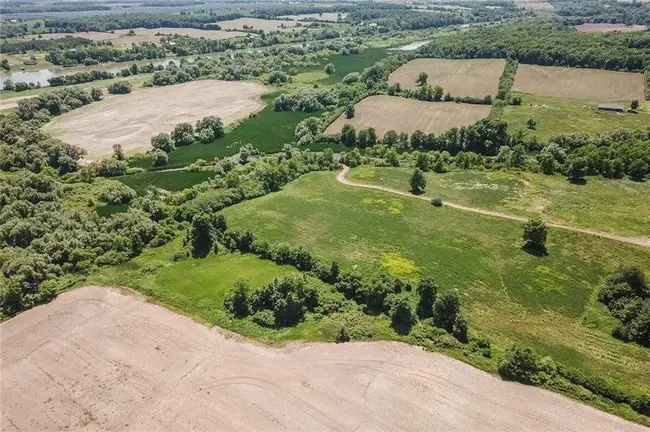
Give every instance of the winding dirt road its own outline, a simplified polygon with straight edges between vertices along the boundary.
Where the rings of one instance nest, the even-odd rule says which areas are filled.
[[[547,226],[554,228],[572,231],[595,236],[644,247],[650,247],[650,238],[621,236],[613,234],[550,222],[546,222]],[[430,201],[432,198],[424,195],[414,195],[410,193],[388,187],[355,182],[348,179],[347,176],[350,167],[344,166],[337,176],[337,180],[341,183],[349,186],[363,188],[379,190],[407,197]],[[453,208],[474,213],[522,222],[526,222],[529,218],[473,207],[466,206],[445,200],[444,205]]]
[[[505,381],[454,359],[404,344],[387,342],[291,344],[280,350],[227,336],[217,328],[209,328],[134,295],[125,295],[112,288],[87,287],[64,293],[49,304],[36,307],[0,324],[1,374],[1,408],[0,429],[6,431],[96,430],[171,431],[476,431],[600,431],[641,432],[647,429],[545,390]]]

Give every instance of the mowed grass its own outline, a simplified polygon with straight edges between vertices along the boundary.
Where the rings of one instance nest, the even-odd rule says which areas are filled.
[[[228,208],[223,211],[231,227],[250,230],[270,242],[288,242],[295,246],[303,245],[322,260],[338,260],[344,269],[356,268],[363,272],[395,269],[396,263],[402,277],[415,278],[433,276],[442,289],[459,289],[472,329],[490,338],[497,354],[515,342],[531,346],[541,354],[595,377],[600,377],[632,392],[643,393],[650,391],[650,351],[635,344],[626,344],[609,335],[614,322],[597,302],[597,289],[605,276],[621,265],[639,265],[645,272],[650,272],[650,249],[571,232],[550,229],[547,256],[540,257],[528,254],[521,249],[521,223],[444,208],[437,208],[424,201],[382,192],[348,187],[337,182],[334,173],[311,173],[286,186],[284,190]]]
[[[149,187],[154,187],[171,191],[179,191],[185,189],[214,177],[214,172],[209,170],[201,171],[191,171],[180,170],[176,171],[154,171],[116,177],[115,179],[125,184],[135,190],[138,195],[142,195]]]
[[[586,184],[578,185],[570,182],[562,175],[549,176],[527,172],[491,171],[452,171],[444,174],[425,173],[427,181],[425,196],[434,197],[464,205],[522,216],[533,217],[539,216],[544,220],[628,236],[650,237],[650,213],[638,210],[650,208],[650,182],[635,182],[627,179],[613,180],[590,176]],[[348,175],[350,179],[358,182],[386,186],[408,192],[412,169],[372,167],[363,166],[352,169]]]
[[[595,109],[600,102],[575,99],[568,99],[545,96],[518,94],[523,98],[521,106],[509,105],[505,107],[502,119],[508,123],[508,132],[512,134],[520,130],[525,132],[526,136],[530,137],[534,136],[543,141],[558,135],[582,132],[589,134],[594,134],[610,132],[622,129],[635,129],[646,130],[650,124],[650,102],[640,100],[641,106],[637,113],[600,111]],[[537,124],[535,129],[528,129],[526,125],[527,120],[533,118]],[[617,102],[627,109],[629,106],[629,102]]]
[[[114,267],[107,267],[92,275],[84,283],[106,284],[133,288],[174,310],[182,312],[202,322],[236,332],[245,336],[268,342],[295,340],[315,341],[320,340],[332,341],[342,325],[340,316],[327,317],[317,320],[307,320],[294,327],[279,329],[270,329],[261,327],[249,320],[232,319],[223,307],[226,294],[238,280],[244,278],[249,282],[251,291],[270,282],[275,278],[299,273],[294,267],[281,266],[250,254],[229,254],[177,261],[171,257],[182,248],[182,237],[166,245],[155,249],[149,249],[130,262]],[[389,338],[398,336],[390,329],[388,318],[365,317],[359,311],[351,313],[377,333]],[[321,293],[334,288],[312,279]]]

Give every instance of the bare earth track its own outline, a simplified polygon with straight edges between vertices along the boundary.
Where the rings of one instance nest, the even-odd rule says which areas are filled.
[[[149,149],[151,136],[161,132],[170,132],[176,124],[184,122],[193,122],[205,116],[212,115],[219,116],[226,125],[262,108],[263,104],[259,97],[269,89],[261,84],[239,81],[200,80],[182,84],[144,89],[135,89],[132,93],[124,95],[109,96],[103,101],[92,104],[56,118],[45,126],[46,130],[55,136],[87,150],[89,160],[97,159],[112,154],[112,145],[121,144],[125,152]]]
[[[48,430],[210,430],[271,430],[417,431],[428,430],[463,431],[476,430],[522,431],[533,430],[643,431],[647,429],[541,389],[506,382],[456,360],[407,345],[395,343],[293,344],[279,350],[228,337],[215,328],[211,329],[133,295],[124,295],[111,288],[91,287],[66,292],[49,304],[34,308],[1,324],[1,369],[2,431]]]
[[[546,222],[547,226],[554,228],[567,230],[600,237],[644,247],[650,247],[650,238],[620,236],[613,234],[555,223],[550,222]],[[430,201],[431,197],[423,195],[414,195],[410,193],[387,187],[355,182],[348,179],[347,176],[350,167],[344,166],[337,176],[337,180],[341,183],[349,186],[379,190],[408,197]],[[526,222],[529,218],[479,208],[466,206],[445,200],[444,205],[453,208],[474,213],[522,222]]]

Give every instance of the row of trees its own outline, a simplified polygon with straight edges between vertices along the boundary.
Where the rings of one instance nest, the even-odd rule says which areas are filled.
[[[49,50],[44,58],[55,65],[72,66],[80,64],[93,64],[111,62],[124,62],[149,59],[157,59],[166,57],[166,51],[162,46],[152,43],[146,42],[140,45],[133,45],[125,49],[117,48],[107,45],[88,45],[79,47],[74,50]]]

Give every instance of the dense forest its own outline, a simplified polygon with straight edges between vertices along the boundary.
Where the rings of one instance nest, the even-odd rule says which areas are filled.
[[[565,22],[569,24],[598,23],[627,24],[625,25],[648,25],[650,22],[650,8],[647,3],[639,2],[596,1],[583,1],[561,2],[556,3],[557,8],[556,13],[561,17],[566,18]]]
[[[627,71],[643,71],[650,58],[650,36],[647,32],[627,33],[582,33],[560,26],[545,24],[515,24],[503,26],[479,28],[471,32],[463,32],[439,36],[431,43],[420,49],[420,54],[424,57],[458,58],[512,58],[528,64],[581,67]]]

